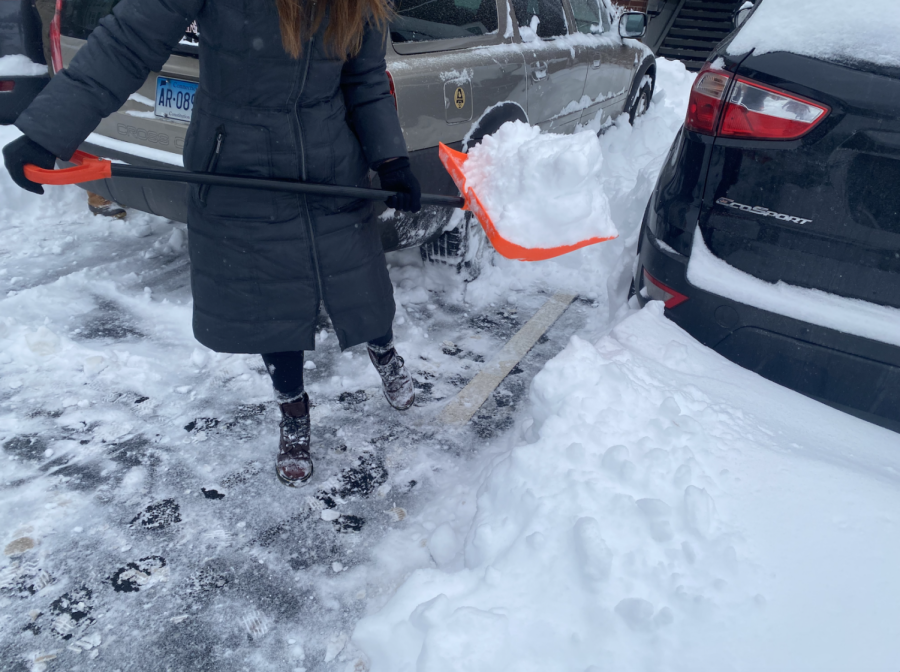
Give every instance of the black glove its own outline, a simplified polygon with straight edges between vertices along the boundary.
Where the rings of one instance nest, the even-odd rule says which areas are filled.
[[[13,181],[23,189],[36,194],[43,194],[45,189],[39,184],[25,178],[24,169],[25,164],[33,164],[41,168],[48,169],[55,168],[56,157],[50,152],[40,145],[31,140],[26,136],[22,136],[3,147],[3,153],[5,165]]]
[[[409,158],[403,157],[386,161],[377,167],[382,190],[399,192],[385,200],[388,207],[412,212],[421,211],[421,189],[418,181],[411,169]]]

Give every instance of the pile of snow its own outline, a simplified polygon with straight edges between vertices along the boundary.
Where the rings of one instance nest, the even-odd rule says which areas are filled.
[[[371,672],[534,671],[807,670],[893,669],[900,618],[900,576],[894,567],[900,544],[896,529],[900,507],[900,458],[897,435],[814,402],[735,366],[699,344],[666,319],[656,302],[625,320],[595,346],[577,338],[535,378],[531,392],[532,418],[523,424],[521,438],[498,457],[489,453],[472,483],[455,473],[430,507],[409,518],[409,528],[389,536],[378,554],[382,566],[369,569],[377,577],[412,570],[392,596],[373,601],[372,612],[357,625],[352,641],[368,655]]]
[[[752,49],[756,55],[781,51],[834,61],[865,61],[900,68],[900,48],[897,37],[900,32],[900,15],[896,0],[873,0],[860,4],[839,0],[759,0],[759,5],[728,47],[728,53],[738,55],[745,54]]]
[[[547,290],[573,293],[605,303],[608,295],[617,306],[626,294],[643,213],[662,165],[674,139],[684,120],[694,74],[687,71],[681,62],[658,59],[656,88],[649,109],[631,125],[625,115],[619,116],[612,125],[604,129],[599,138],[601,160],[597,174],[601,191],[608,205],[608,222],[593,222],[598,229],[619,231],[619,238],[587,247],[559,257],[539,262],[525,262],[507,259],[496,255],[485,255],[483,259],[489,258],[477,280],[467,285],[466,300],[477,306],[509,298],[517,293],[540,287]],[[530,184],[529,201],[540,204],[548,202],[560,188],[554,178],[546,183]],[[602,129],[598,118],[586,128],[595,133]],[[587,137],[580,133],[575,138]]]
[[[11,54],[13,55],[0,56],[0,77],[17,77],[40,76],[48,74],[48,69],[46,65],[39,64],[35,63],[25,55],[19,54]]]
[[[466,187],[476,193],[502,238],[526,248],[550,248],[575,244],[593,238],[616,237],[617,231],[610,218],[609,205],[600,180],[603,153],[596,132],[586,131],[568,135],[541,133],[540,129],[518,120],[505,124],[495,133],[470,150],[465,165]]]

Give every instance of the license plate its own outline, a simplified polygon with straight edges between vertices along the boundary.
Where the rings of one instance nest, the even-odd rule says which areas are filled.
[[[189,122],[191,117],[194,100],[198,86],[196,83],[170,78],[158,77],[155,110],[155,116]]]

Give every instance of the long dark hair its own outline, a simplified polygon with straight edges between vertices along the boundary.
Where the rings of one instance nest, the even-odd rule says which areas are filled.
[[[299,58],[305,44],[319,29],[328,14],[328,24],[324,35],[326,49],[334,56],[344,59],[355,54],[360,50],[366,23],[371,23],[381,29],[385,27],[393,14],[390,0],[276,0],[283,46],[292,57]]]

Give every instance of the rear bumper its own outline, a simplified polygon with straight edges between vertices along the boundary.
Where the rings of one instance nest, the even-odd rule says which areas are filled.
[[[189,188],[186,184],[164,181],[110,178],[104,180],[80,184],[79,186],[125,206],[186,224]],[[438,236],[442,231],[452,212],[449,208],[426,207],[416,216],[401,214],[386,222],[376,217],[376,225],[380,227],[383,247],[387,251],[419,246]],[[423,192],[456,196],[459,191],[441,164],[436,147],[410,153],[412,169],[420,180]],[[139,166],[172,170],[173,166],[84,142],[80,149],[89,153]],[[378,203],[375,210],[379,214],[385,210],[383,204]]]
[[[49,82],[49,76],[29,77],[1,76],[1,80],[15,82],[13,90],[0,92],[0,125],[13,124],[19,115],[33,100]]]
[[[121,205],[176,221],[186,223],[189,188],[187,184],[165,181],[110,178],[104,180],[82,183],[77,186],[100,195]],[[177,166],[138,157],[89,143],[85,143],[79,148],[83,151],[106,158],[123,161],[132,165],[169,170],[178,170]],[[63,167],[73,165],[60,160],[59,164]]]
[[[662,249],[653,233],[644,225],[641,236],[639,259],[635,276],[635,286],[641,304],[647,302],[641,295],[644,270],[667,286],[688,297],[687,301],[665,311],[666,316],[702,343],[732,361],[770,380],[853,415],[900,432],[900,348],[801,321],[746,305],[692,286],[686,279],[688,257]]]

